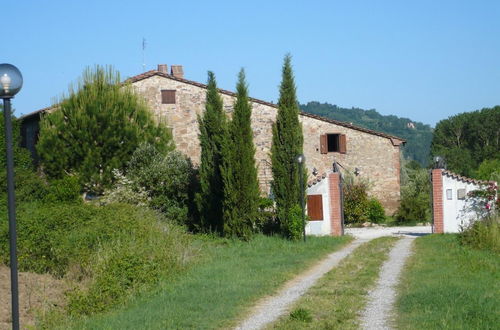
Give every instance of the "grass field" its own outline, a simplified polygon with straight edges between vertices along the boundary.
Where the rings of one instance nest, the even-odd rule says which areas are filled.
[[[409,261],[403,274],[400,286],[400,294],[397,304],[397,324],[399,329],[498,329],[500,322],[500,256],[491,252],[475,250],[468,247],[459,245],[456,235],[432,235],[416,239],[415,252]]]
[[[250,242],[210,239],[200,241],[203,254],[200,261],[171,283],[163,283],[154,294],[146,294],[124,307],[111,313],[73,322],[63,326],[64,328],[91,329],[174,329],[190,328],[209,329],[232,326],[237,318],[256,302],[258,298],[274,292],[285,282],[316,262],[327,254],[341,248],[350,241],[350,237],[335,238],[329,237],[311,237],[305,242],[292,242],[275,237],[258,236]]]
[[[379,271],[384,261],[388,258],[388,253],[398,238],[392,237],[383,237],[371,241],[360,246],[337,267],[328,273],[296,303],[289,314],[284,316],[277,322],[268,328],[275,329],[357,329],[359,325],[358,319],[359,313],[365,305],[368,291],[375,283],[378,277]]]

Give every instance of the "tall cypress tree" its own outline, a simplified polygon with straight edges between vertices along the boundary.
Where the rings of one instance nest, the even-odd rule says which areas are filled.
[[[253,142],[253,132],[251,126],[251,118],[252,108],[248,98],[248,91],[243,68],[238,75],[237,92],[237,98],[234,107],[234,111],[232,119],[228,126],[228,132],[223,149],[223,162],[222,173],[224,188],[223,217],[224,221],[224,234],[227,236],[238,237],[247,239],[251,237],[258,210],[259,192],[259,188],[255,163],[255,148]]]
[[[200,183],[199,193],[196,196],[196,201],[200,217],[200,224],[203,230],[212,231],[222,233],[223,229],[222,213],[223,185],[221,173],[222,161],[222,146],[226,139],[225,135],[227,130],[226,118],[223,108],[223,102],[218,92],[214,72],[208,72],[208,78],[205,111],[202,116],[198,118],[200,133],[199,137],[201,149],[201,162],[199,171]]]
[[[305,189],[305,186],[299,186],[299,168],[296,160],[297,156],[303,152],[303,140],[302,127],[299,121],[299,110],[293,73],[291,65],[291,56],[287,54],[284,60],[284,64],[282,70],[282,77],[276,122],[273,126],[273,133],[271,153],[273,180],[271,187],[275,197],[277,217],[282,234],[293,239],[299,239],[302,235],[302,231],[300,201],[301,189]]]

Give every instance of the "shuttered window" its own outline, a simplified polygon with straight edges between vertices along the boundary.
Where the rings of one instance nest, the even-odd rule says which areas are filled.
[[[323,209],[322,200],[322,196],[321,194],[319,195],[308,195],[307,198],[307,209],[308,215],[311,221],[323,220]]]
[[[322,134],[320,137],[320,153],[324,154],[332,152],[346,153],[346,134]]]
[[[176,102],[175,97],[176,95],[175,90],[161,90],[162,104],[175,104]]]

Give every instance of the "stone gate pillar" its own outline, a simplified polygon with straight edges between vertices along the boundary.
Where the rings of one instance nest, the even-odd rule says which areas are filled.
[[[329,173],[328,179],[329,183],[330,209],[331,233],[332,236],[343,236],[342,211],[342,206],[340,186],[340,180],[341,180],[339,172]]]
[[[432,200],[433,212],[433,233],[444,233],[444,227],[443,198],[443,169],[433,169],[431,174],[432,178],[432,194],[433,202]]]

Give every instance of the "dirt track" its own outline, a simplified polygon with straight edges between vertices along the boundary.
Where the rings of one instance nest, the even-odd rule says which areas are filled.
[[[51,306],[61,304],[64,300],[64,289],[65,291],[64,281],[55,279],[48,275],[42,275],[31,273],[25,273],[23,272],[19,274],[19,285],[20,325],[22,329],[26,329],[30,325],[34,325],[34,317],[37,312],[42,312]],[[7,266],[0,265],[0,329],[11,329],[11,309],[10,270]]]

